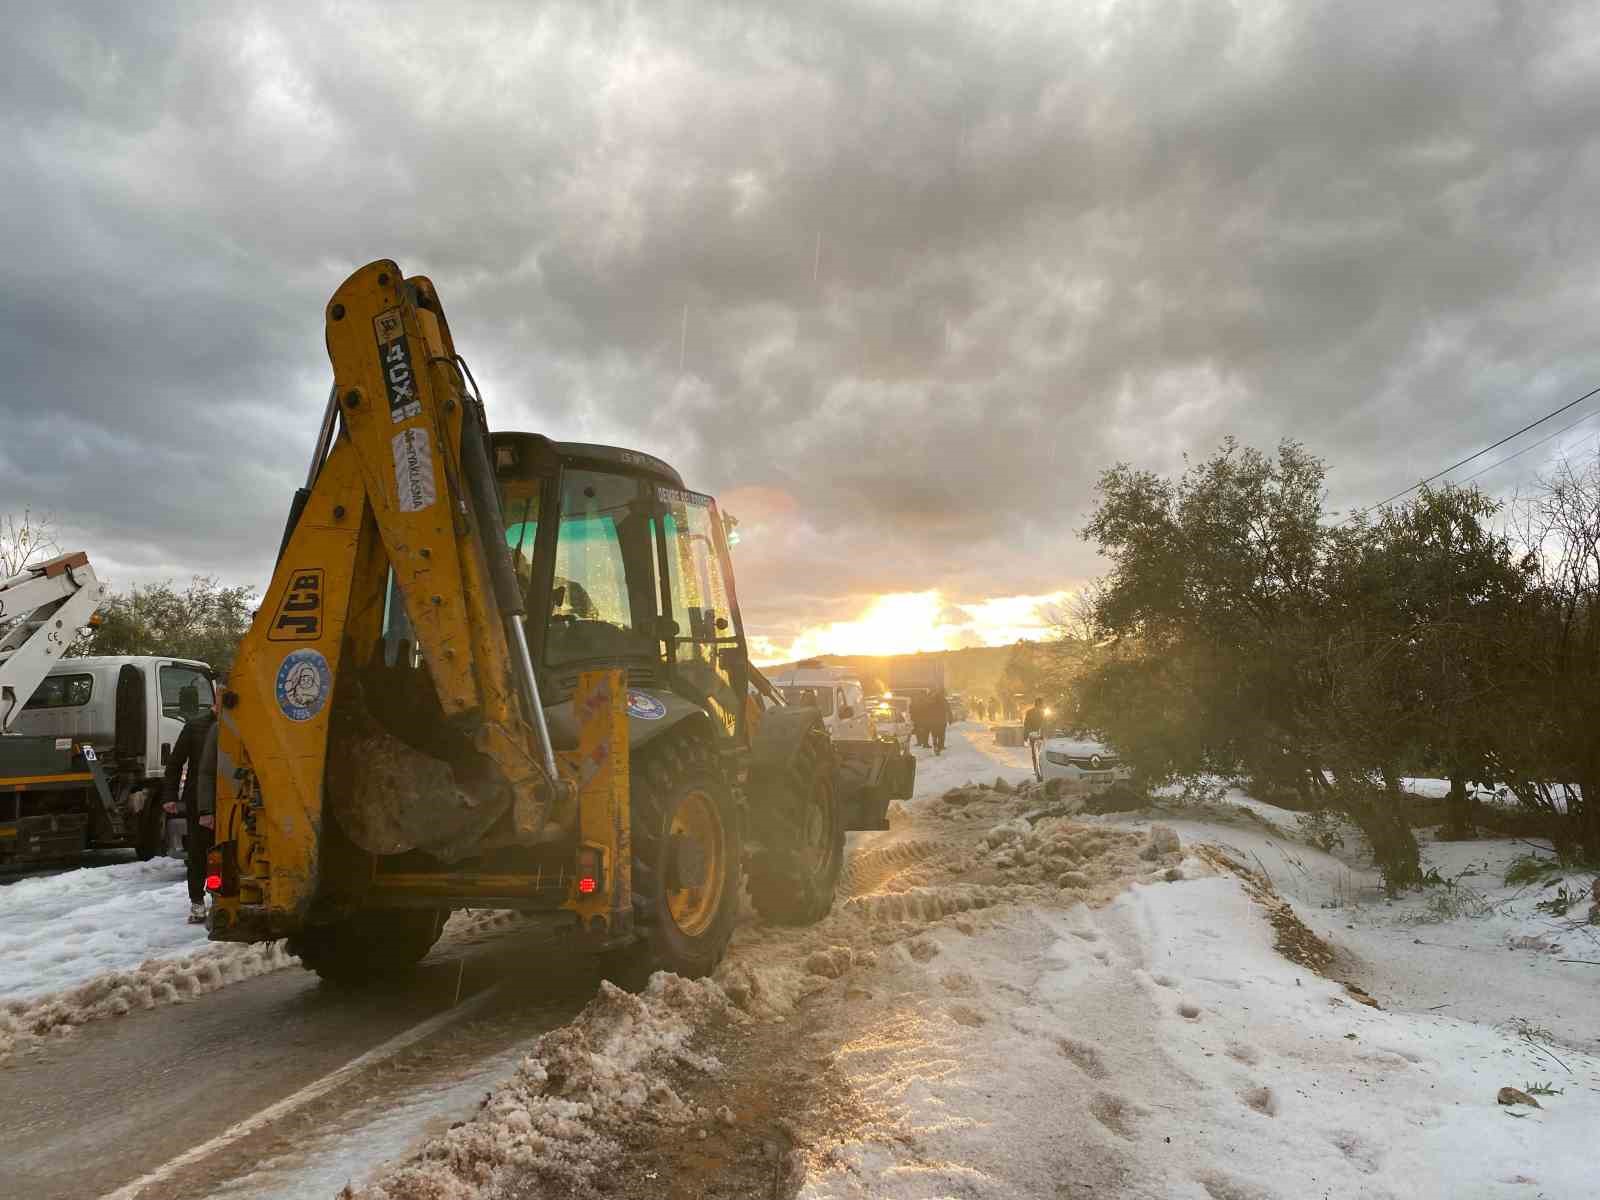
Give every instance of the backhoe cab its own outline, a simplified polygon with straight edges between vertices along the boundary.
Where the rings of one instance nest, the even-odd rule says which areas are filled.
[[[333,978],[364,979],[422,958],[452,908],[474,906],[562,914],[583,947],[606,956],[615,973],[636,979],[656,968],[703,975],[719,962],[732,931],[741,881],[769,920],[812,922],[830,910],[848,828],[884,828],[888,801],[911,794],[915,760],[879,740],[831,741],[816,709],[788,706],[748,661],[723,522],[711,497],[688,489],[673,468],[647,453],[515,433],[492,434],[431,284],[381,260],[355,273],[329,301],[326,330],[335,381],[305,488],[296,493],[273,581],[239,652],[222,704],[217,837],[210,874],[213,940],[287,938],[306,966]]]

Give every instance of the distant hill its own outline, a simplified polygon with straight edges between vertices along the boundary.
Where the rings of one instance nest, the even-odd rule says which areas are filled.
[[[822,655],[818,657],[824,665],[849,668],[855,671],[869,693],[881,692],[896,665],[906,665],[930,659],[943,659],[947,690],[967,694],[992,694],[1012,652],[1012,645],[976,647],[914,655],[869,656]],[[766,675],[774,677],[793,663],[761,668]]]

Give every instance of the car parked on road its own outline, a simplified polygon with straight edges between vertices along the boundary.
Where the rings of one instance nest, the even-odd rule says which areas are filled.
[[[1076,736],[1055,736],[1045,740],[1040,758],[1040,772],[1043,779],[1061,779],[1090,787],[1107,786],[1132,779],[1132,770],[1122,763],[1120,756],[1103,742],[1091,738]]]
[[[867,698],[865,703],[872,716],[876,736],[895,740],[909,747],[914,731],[914,724],[911,718],[909,697],[887,694]]]

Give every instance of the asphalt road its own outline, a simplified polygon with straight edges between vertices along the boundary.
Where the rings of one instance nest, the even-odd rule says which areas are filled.
[[[570,1019],[593,994],[596,978],[583,964],[568,962],[543,931],[525,928],[484,944],[438,948],[412,977],[354,992],[324,984],[298,968],[252,979],[189,1002],[99,1022],[0,1068],[0,1106],[6,1129],[0,1160],[0,1194],[35,1200],[80,1200],[114,1191],[315,1082],[366,1052],[495,985],[502,985],[475,1017],[471,1036],[446,1028],[408,1051],[407,1087],[426,1087],[428,1071],[460,1070],[462,1056],[488,1056]],[[281,1130],[264,1129],[220,1149],[174,1178],[143,1190],[141,1200],[210,1194],[224,1182],[250,1172],[265,1153],[282,1154],[286,1139]],[[344,1101],[335,1093],[318,1101],[324,1121]],[[305,1123],[305,1113],[295,1112],[278,1124]],[[353,1097],[364,1085],[354,1079],[342,1089]]]

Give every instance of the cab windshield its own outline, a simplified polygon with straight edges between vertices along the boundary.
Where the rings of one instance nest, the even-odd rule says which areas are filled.
[[[737,643],[732,598],[717,539],[718,510],[710,497],[630,475],[569,467],[563,472],[544,657],[551,665],[642,657],[659,658],[666,641],[672,659],[691,674],[720,675],[716,646]],[[529,602],[530,619],[540,611],[533,598],[535,548],[541,515],[537,481],[511,482],[501,492],[507,543]]]
[[[563,474],[554,574],[548,600],[545,658],[552,665],[604,659],[655,657],[659,649],[653,629],[658,594],[654,547],[652,486],[636,477],[583,470],[568,470]],[[503,500],[507,542],[524,589],[532,587],[534,554],[540,516],[536,490],[509,489]],[[529,617],[539,611],[530,594]]]

